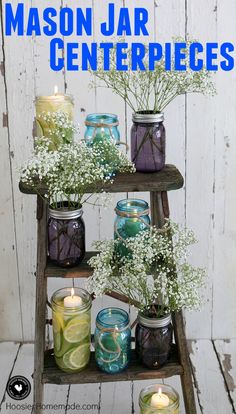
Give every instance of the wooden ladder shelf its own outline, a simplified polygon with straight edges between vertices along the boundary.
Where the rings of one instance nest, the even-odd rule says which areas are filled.
[[[93,353],[88,367],[80,373],[66,373],[58,369],[54,361],[53,351],[45,351],[45,336],[47,293],[47,277],[78,278],[90,276],[92,271],[87,262],[93,253],[87,253],[83,262],[77,267],[70,269],[58,268],[47,260],[47,204],[40,195],[44,195],[48,189],[40,186],[36,190],[20,182],[20,190],[26,194],[40,194],[37,198],[37,218],[38,222],[37,251],[36,296],[35,325],[35,332],[34,385],[34,414],[41,414],[40,405],[43,400],[43,383],[66,384],[74,384],[104,382],[156,379],[165,378],[180,374],[182,385],[186,414],[197,414],[195,403],[190,362],[186,339],[182,312],[173,312],[172,319],[174,329],[175,343],[171,357],[166,365],[158,370],[149,370],[141,366],[138,362],[134,351],[132,351],[132,359],[128,369],[118,374],[112,375],[101,372],[96,366]],[[162,228],[165,218],[169,218],[169,209],[167,191],[176,190],[183,186],[183,177],[175,166],[167,165],[160,172],[152,173],[118,174],[115,178],[113,184],[107,184],[103,190],[114,193],[125,192],[150,192],[150,198],[152,223]]]

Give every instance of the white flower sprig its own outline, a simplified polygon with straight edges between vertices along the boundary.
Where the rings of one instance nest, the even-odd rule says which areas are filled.
[[[174,70],[175,60],[173,56],[171,70],[166,70],[165,65],[165,57],[157,62],[153,71],[148,70],[149,62],[148,45],[146,48],[146,54],[143,63],[147,70],[141,70],[133,71],[131,67],[132,57],[132,50],[127,48],[127,58],[126,62],[129,68],[127,71],[117,71],[116,66],[116,56],[117,52],[116,43],[110,52],[110,71],[104,70],[104,58],[102,54],[99,58],[98,70],[90,72],[94,75],[101,81],[100,85],[96,82],[92,81],[90,86],[97,86],[106,87],[110,89],[116,94],[121,97],[134,112],[145,111],[157,113],[162,111],[178,96],[187,93],[200,93],[206,95],[214,95],[216,91],[212,81],[211,73],[204,68],[199,71],[194,71],[190,69],[189,60],[189,46],[195,40],[176,38],[175,42],[182,42],[186,43],[185,58],[182,63],[186,63],[186,70],[182,71]],[[118,43],[123,43],[124,39],[120,39]]]
[[[190,309],[195,309],[199,308],[201,301],[200,289],[203,285],[205,273],[203,269],[193,267],[187,260],[188,254],[188,246],[196,242],[192,231],[180,228],[178,224],[168,220],[165,225],[166,232],[162,233],[156,227],[152,227],[123,242],[119,240],[101,241],[95,243],[95,247],[100,253],[90,259],[89,263],[94,270],[93,274],[87,282],[87,288],[97,296],[113,291],[119,294],[126,296],[131,304],[146,312],[154,306],[159,317],[167,312],[176,311],[183,308]],[[120,247],[121,242],[125,244],[128,254],[122,256]]]
[[[81,141],[76,144],[64,144],[54,151],[49,150],[50,143],[45,141],[44,145],[38,146],[35,150],[31,158],[21,169],[21,180],[37,190],[42,185],[48,188],[46,196],[55,208],[58,202],[67,200],[70,205],[77,204],[81,204],[85,201],[84,196],[89,190],[89,194],[102,192],[104,184],[108,181],[112,180],[115,172],[134,172],[135,170],[132,163],[129,160],[126,155],[122,154],[117,147],[112,141],[105,141],[99,142],[89,148],[85,142]],[[109,158],[106,158],[106,154],[109,154]]]

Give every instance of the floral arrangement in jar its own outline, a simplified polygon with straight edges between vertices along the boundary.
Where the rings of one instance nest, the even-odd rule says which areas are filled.
[[[134,172],[135,168],[124,153],[120,152],[118,148],[113,141],[99,141],[88,147],[85,142],[81,140],[77,143],[63,143],[52,151],[50,136],[37,139],[35,148],[32,156],[21,169],[21,180],[40,194],[44,192],[50,206],[49,213],[48,241],[49,257],[60,266],[67,267],[76,265],[83,259],[85,252],[85,229],[82,217],[82,206],[85,202],[96,204],[96,200],[91,202],[91,198],[94,193],[103,193],[103,187],[109,180],[111,183],[116,172]],[[66,123],[64,130],[62,124],[52,132],[65,138],[73,129],[71,124]],[[65,121],[62,115],[61,122]]]
[[[87,283],[88,290],[98,296],[105,293],[114,292],[126,298],[128,302],[139,310],[138,319],[139,323],[136,328],[136,347],[142,363],[152,369],[158,368],[165,363],[171,351],[172,341],[171,312],[178,311],[182,309],[198,309],[202,300],[201,289],[204,284],[205,269],[193,267],[187,260],[189,246],[196,242],[193,232],[182,228],[177,224],[168,220],[162,229],[152,226],[147,230],[139,233],[135,236],[123,241],[130,254],[122,255],[118,247],[119,240],[102,241],[96,242],[95,246],[100,254],[91,258],[89,262],[94,270]]]
[[[204,68],[199,71],[192,71],[189,66],[189,48],[193,40],[186,40],[178,38],[176,41],[186,44],[186,49],[182,48],[185,56],[181,63],[186,66],[186,70],[182,71],[173,70],[175,63],[173,56],[171,67],[167,71],[164,57],[156,63],[153,70],[148,70],[149,66],[148,52],[142,60],[143,67],[147,70],[132,71],[132,50],[127,48],[127,55],[126,64],[129,68],[124,71],[116,71],[116,45],[125,41],[121,38],[119,41],[110,52],[110,70],[104,70],[103,63],[103,56],[99,57],[98,70],[91,72],[97,79],[101,81],[100,86],[109,88],[116,94],[122,98],[133,111],[133,125],[131,131],[131,159],[135,164],[137,171],[146,172],[152,172],[157,171],[163,168],[165,164],[165,128],[163,124],[164,118],[163,111],[176,97],[188,93],[196,93],[214,95],[215,91],[214,83],[212,82],[211,73]]]

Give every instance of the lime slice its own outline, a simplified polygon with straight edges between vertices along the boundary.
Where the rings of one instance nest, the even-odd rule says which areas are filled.
[[[55,333],[59,333],[60,331],[64,329],[64,321],[63,316],[62,314],[58,312],[54,312],[53,319],[53,329]]]
[[[76,343],[80,342],[86,338],[89,335],[90,331],[90,323],[84,319],[85,320],[81,319],[74,318],[69,322],[64,330],[64,337],[67,342],[72,343]]]
[[[90,355],[90,344],[87,342],[70,351],[65,354],[63,358],[63,362],[66,367],[74,370],[78,370],[86,366],[89,361]]]
[[[61,348],[62,342],[61,334],[59,333],[54,332],[54,350],[55,354],[58,354],[59,353]]]
[[[63,356],[67,351],[71,350],[72,345],[66,341],[64,339],[62,335],[61,336],[61,346],[60,348],[56,348],[55,341],[54,344],[54,353],[57,358],[59,358]]]
[[[90,324],[90,314],[86,313],[82,313],[82,314],[77,315],[74,317],[70,318],[70,319],[67,324],[67,326],[71,324],[81,323],[85,323]]]

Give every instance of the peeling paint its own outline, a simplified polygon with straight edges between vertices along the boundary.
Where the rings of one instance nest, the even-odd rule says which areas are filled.
[[[217,12],[218,8],[218,6],[216,5],[213,10],[213,12]]]
[[[3,127],[8,127],[8,114],[7,113],[3,113],[2,122]]]
[[[14,158],[14,151],[10,151],[10,155],[13,160]]]
[[[85,108],[80,108],[81,113],[82,112],[86,112]]]
[[[232,369],[231,359],[231,355],[229,354],[224,354],[224,360],[222,361],[223,369],[228,388],[230,392],[232,392],[236,389],[236,385],[234,384],[234,380],[230,373],[230,372]]]

